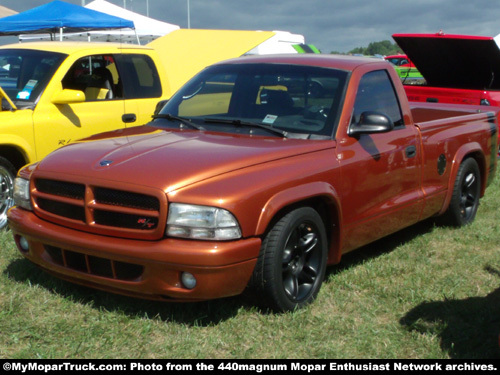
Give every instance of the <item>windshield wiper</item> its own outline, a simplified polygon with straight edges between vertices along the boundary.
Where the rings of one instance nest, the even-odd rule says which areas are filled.
[[[247,127],[259,128],[284,138],[288,138],[288,132],[284,131],[265,125],[258,123],[243,121],[236,119],[231,119],[209,118],[204,118],[205,123],[214,123],[231,124],[236,126]]]
[[[193,123],[191,119],[172,115],[167,113],[168,114],[160,114],[152,115],[153,119],[166,119],[170,121],[177,121],[181,124],[180,125],[181,128],[186,127],[202,131],[206,129],[201,126],[194,123]]]

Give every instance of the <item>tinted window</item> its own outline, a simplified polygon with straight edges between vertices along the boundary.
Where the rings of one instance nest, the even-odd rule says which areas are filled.
[[[115,55],[118,66],[118,70],[123,78],[124,92],[125,99],[148,98],[157,98],[161,96],[162,92],[161,83],[155,64],[149,56],[131,54]]]
[[[357,123],[362,113],[366,111],[373,111],[380,112],[386,115],[393,121],[396,126],[404,124],[398,100],[391,80],[386,70],[380,70],[367,73],[362,78],[359,85],[354,108],[352,123]]]

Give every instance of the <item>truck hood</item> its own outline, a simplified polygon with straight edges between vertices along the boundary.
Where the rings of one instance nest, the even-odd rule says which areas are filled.
[[[399,46],[408,56],[423,76],[427,82],[428,86],[481,90],[488,89],[500,89],[500,49],[498,43],[500,39],[500,35],[494,38],[490,37],[455,35],[447,35],[440,32],[436,34],[394,34],[393,38]]]
[[[162,189],[167,192],[219,175],[254,165],[333,147],[335,141],[325,140],[320,141],[245,136],[230,134],[195,131],[164,130],[149,126],[145,126],[106,133],[61,148],[50,154],[38,164],[36,171],[55,173],[59,176],[78,176],[90,180],[97,179],[136,184]]]

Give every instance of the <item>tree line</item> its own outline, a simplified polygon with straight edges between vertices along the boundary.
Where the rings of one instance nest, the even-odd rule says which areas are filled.
[[[402,53],[401,50],[397,44],[393,43],[389,40],[383,40],[385,41],[372,42],[366,47],[358,47],[353,49],[346,53],[342,53],[337,51],[332,51],[331,54],[348,54],[355,55],[353,54],[372,55],[390,55]]]

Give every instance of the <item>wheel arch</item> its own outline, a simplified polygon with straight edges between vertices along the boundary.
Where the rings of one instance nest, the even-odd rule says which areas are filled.
[[[0,145],[0,156],[8,160],[14,167],[18,171],[22,167],[28,163],[29,163],[29,159],[25,153],[18,147],[14,145],[8,145],[2,144],[4,145]]]
[[[473,142],[475,143],[466,144],[459,148],[453,160],[448,185],[448,191],[442,208],[440,214],[443,214],[447,209],[450,203],[452,197],[454,184],[461,164],[468,158],[473,158],[478,164],[481,177],[481,186],[480,197],[484,195],[487,184],[487,170],[486,159],[480,144]]]
[[[340,261],[341,237],[341,209],[339,196],[336,191],[330,184],[322,182],[314,182],[287,189],[278,193],[269,199],[263,208],[256,227],[256,235],[263,236],[269,231],[278,220],[289,212],[300,207],[310,207],[316,210],[320,216],[324,224],[327,235],[328,243],[328,264],[335,264]]]

